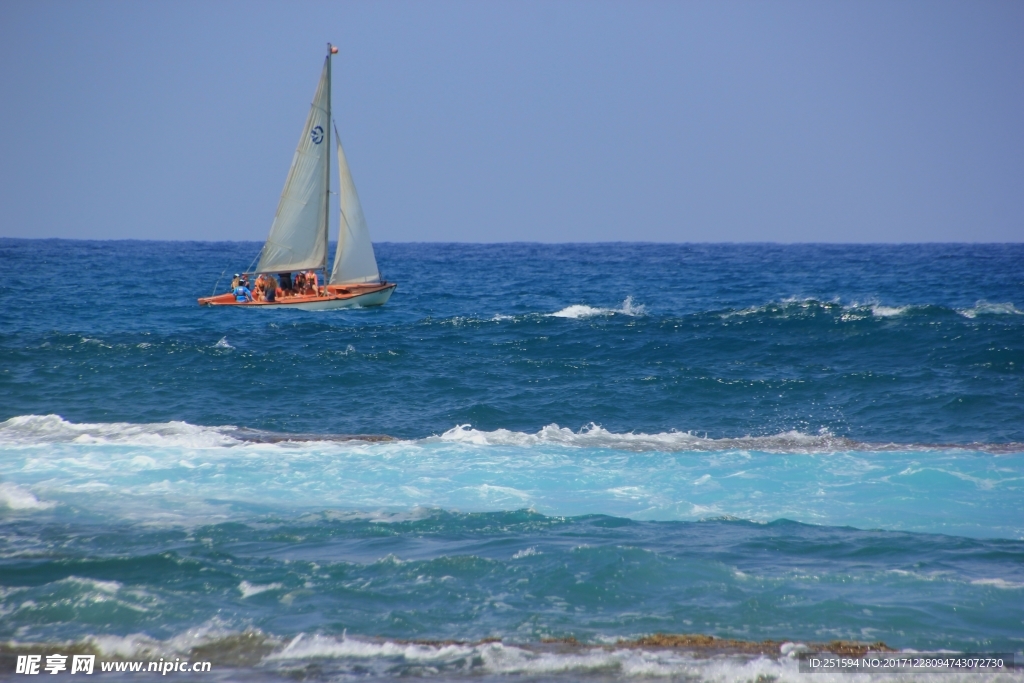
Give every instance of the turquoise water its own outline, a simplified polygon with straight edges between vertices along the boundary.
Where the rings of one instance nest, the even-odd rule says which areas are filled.
[[[1024,651],[1024,250],[1023,246],[533,245],[378,244],[380,266],[400,288],[383,308],[319,313],[199,309],[194,299],[248,264],[259,244],[0,240],[0,259],[10,276],[0,325],[0,618],[0,667],[21,647],[77,647],[111,658],[204,657],[221,678],[340,680],[395,677],[589,680],[642,677],[714,680],[800,679],[790,657],[627,648],[615,643],[657,633],[696,633],[752,641],[883,641],[896,649],[1018,652]],[[347,441],[349,434],[388,435],[391,441]],[[544,644],[571,637],[581,645]]]

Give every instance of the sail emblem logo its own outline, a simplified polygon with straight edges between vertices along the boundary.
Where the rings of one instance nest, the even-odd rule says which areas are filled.
[[[312,129],[310,133],[312,141],[316,144],[320,144],[323,140],[324,136],[324,132],[322,127],[318,125]]]

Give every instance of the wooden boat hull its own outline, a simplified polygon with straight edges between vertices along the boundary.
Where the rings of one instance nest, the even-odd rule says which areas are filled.
[[[394,282],[369,285],[329,285],[321,290],[322,294],[288,297],[283,297],[272,302],[261,301],[247,302],[237,302],[233,294],[228,293],[220,295],[197,299],[200,306],[231,306],[253,308],[287,308],[313,311],[376,306],[386,303],[397,286]]]

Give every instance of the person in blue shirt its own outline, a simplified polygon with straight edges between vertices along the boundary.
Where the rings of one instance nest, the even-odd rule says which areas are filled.
[[[237,303],[252,302],[253,298],[250,290],[245,285],[240,283],[233,291]]]

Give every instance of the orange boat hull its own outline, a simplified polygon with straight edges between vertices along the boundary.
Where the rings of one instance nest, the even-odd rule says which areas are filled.
[[[295,308],[303,310],[329,310],[341,308],[363,307],[383,305],[397,286],[395,283],[380,283],[378,284],[331,285],[320,288],[320,294],[314,294],[294,296],[284,296],[273,301],[238,302],[233,294],[229,293],[197,299],[201,306],[271,307],[280,308]]]

